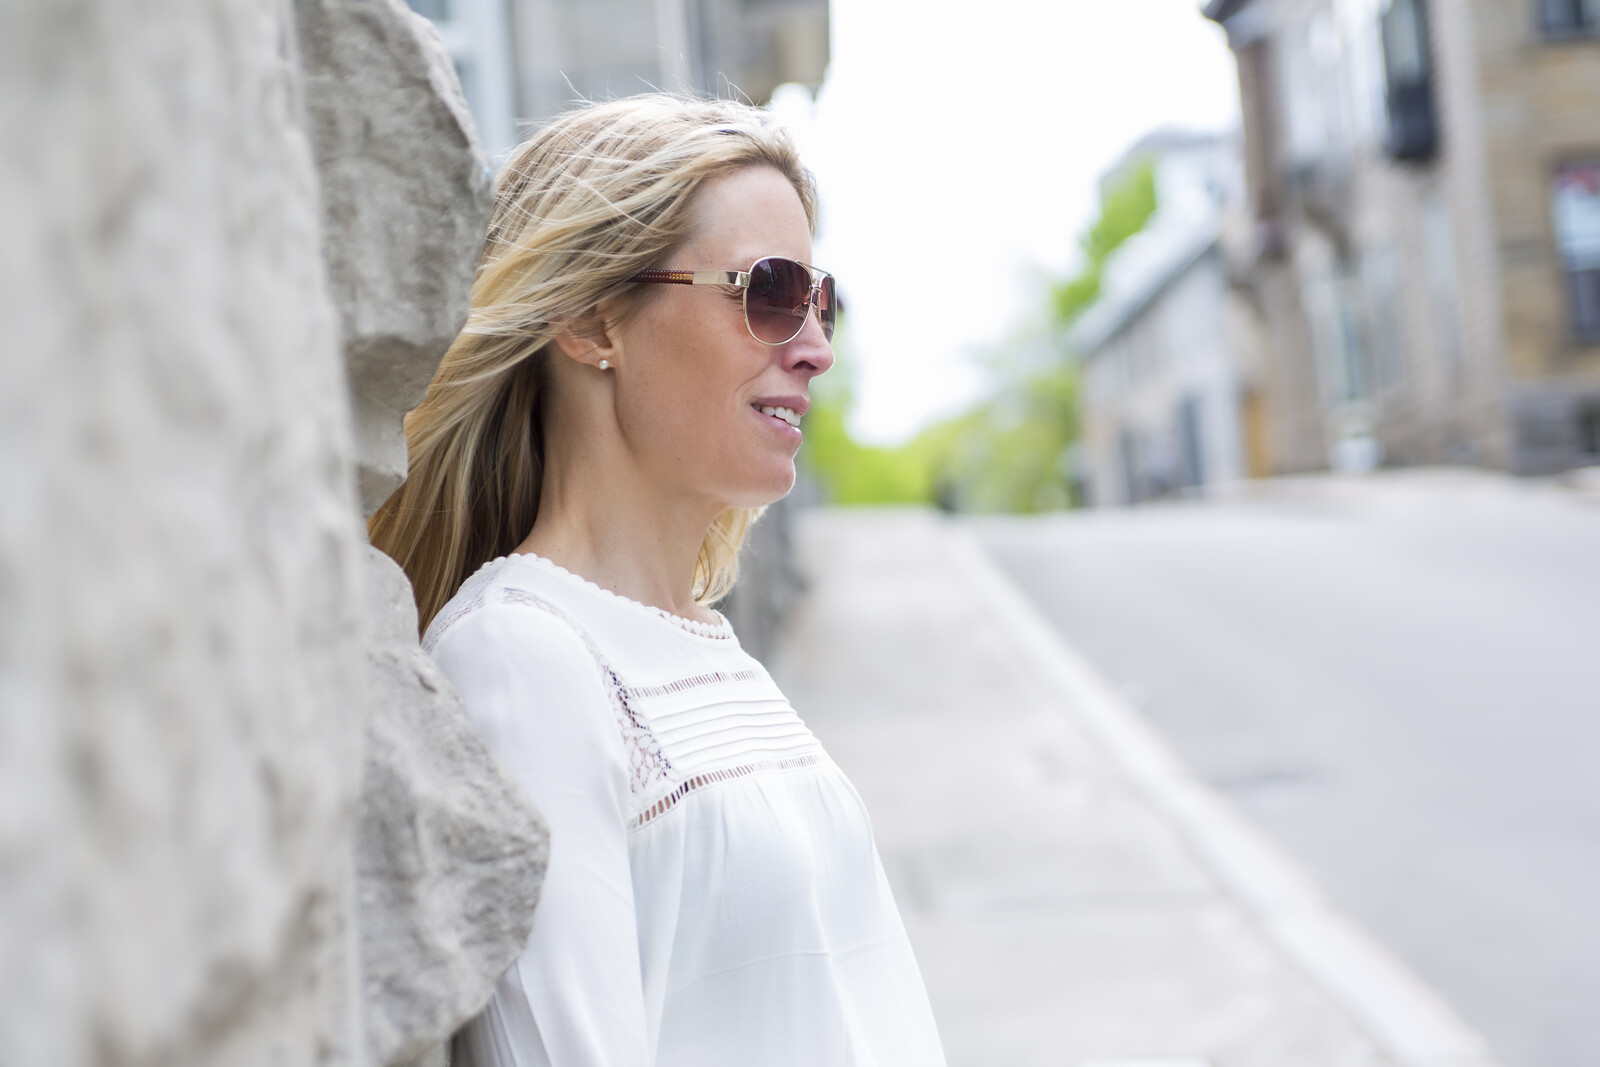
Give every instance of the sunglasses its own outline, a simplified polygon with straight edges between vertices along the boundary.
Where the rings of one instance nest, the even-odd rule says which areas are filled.
[[[782,257],[765,257],[758,260],[746,271],[646,269],[635,274],[628,280],[639,283],[736,286],[742,288],[744,317],[750,334],[760,343],[776,346],[792,341],[803,330],[807,316],[814,306],[826,338],[831,341],[835,324],[837,305],[833,275],[800,262]]]

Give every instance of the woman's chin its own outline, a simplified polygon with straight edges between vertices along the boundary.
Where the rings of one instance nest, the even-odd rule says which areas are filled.
[[[756,508],[765,507],[781,499],[790,492],[796,482],[796,469],[793,460],[780,464],[773,464],[770,469],[763,471],[760,477],[754,478],[736,494],[731,494],[732,499],[728,506],[742,508]]]

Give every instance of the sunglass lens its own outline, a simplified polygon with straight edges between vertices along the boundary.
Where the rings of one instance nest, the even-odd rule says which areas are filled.
[[[809,299],[811,282],[809,270],[803,264],[783,258],[771,257],[757,261],[752,267],[750,285],[746,293],[746,315],[751,331],[758,339],[770,344],[781,344],[795,338],[803,327]]]
[[[830,341],[834,333],[837,309],[837,304],[834,279],[831,274],[824,277],[820,287],[818,299],[818,314],[826,338]]]

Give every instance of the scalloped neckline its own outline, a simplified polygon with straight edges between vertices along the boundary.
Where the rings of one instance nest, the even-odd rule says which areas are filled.
[[[508,553],[484,563],[480,571],[494,564],[510,560],[526,560],[567,579],[576,582],[602,596],[618,602],[632,609],[642,611],[662,620],[685,632],[701,637],[718,640],[732,640],[735,636],[731,622],[720,612],[710,608],[721,622],[707,623],[681,616],[661,608],[641,602],[600,586],[594,582],[561,566],[548,558],[529,552]]]

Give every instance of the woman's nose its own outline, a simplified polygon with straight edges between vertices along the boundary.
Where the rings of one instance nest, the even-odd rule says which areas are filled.
[[[806,324],[795,338],[782,347],[785,368],[806,372],[808,377],[814,377],[827,371],[833,364],[835,357],[829,341],[822,327],[818,312],[813,308],[806,314]]]

